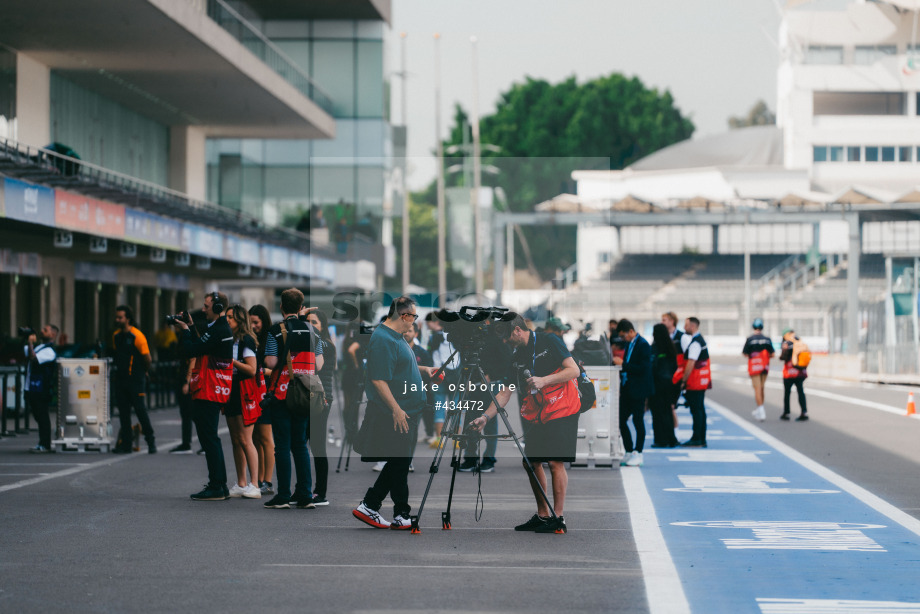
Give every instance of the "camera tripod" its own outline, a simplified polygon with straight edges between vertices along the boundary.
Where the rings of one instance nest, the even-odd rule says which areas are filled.
[[[554,509],[536,476],[519,438],[514,432],[505,409],[499,402],[480,365],[478,355],[473,354],[461,370],[461,382],[468,382],[477,385],[486,384],[491,399],[507,430],[506,435],[484,435],[477,431],[467,434],[462,431],[463,419],[467,410],[447,410],[448,418],[445,422],[440,441],[429,469],[429,479],[418,510],[418,514],[411,516],[411,534],[421,534],[420,520],[435,476],[445,455],[447,445],[451,446],[451,465],[452,471],[446,511],[442,512],[442,530],[451,530],[451,508],[456,476],[460,463],[460,448],[465,447],[456,445],[488,438],[505,439],[512,439],[518,448],[530,479],[537,485],[541,498],[546,505],[553,521],[557,519]],[[468,399],[469,391],[457,392],[457,407],[464,407],[464,401]],[[452,354],[445,365],[454,358]]]

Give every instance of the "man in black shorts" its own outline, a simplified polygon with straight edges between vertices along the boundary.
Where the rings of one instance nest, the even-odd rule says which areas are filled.
[[[508,321],[497,322],[492,325],[496,335],[515,348],[511,365],[517,376],[517,384],[522,407],[521,411],[525,442],[525,451],[536,479],[530,479],[537,505],[537,513],[528,521],[515,527],[515,531],[532,531],[540,533],[563,533],[567,531],[564,516],[564,504],[568,480],[564,462],[574,462],[580,402],[574,381],[580,373],[576,363],[560,338],[556,335],[531,332],[520,314],[508,313]],[[553,505],[557,520],[551,520],[549,510],[540,490],[546,493],[547,481],[542,465],[544,461],[549,463],[552,480]],[[498,413],[492,403],[484,414],[471,423],[472,428],[479,430]],[[503,407],[512,394],[506,389],[495,395]]]

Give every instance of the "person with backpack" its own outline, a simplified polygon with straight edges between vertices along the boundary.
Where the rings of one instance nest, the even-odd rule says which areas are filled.
[[[746,340],[742,353],[748,358],[748,372],[753,385],[756,406],[752,413],[754,418],[762,422],[766,419],[764,404],[764,389],[769,370],[769,362],[774,353],[772,341],[763,334],[764,323],[761,318],[756,318],[751,325],[755,333]]]
[[[314,509],[311,477],[307,441],[310,414],[292,410],[286,401],[292,373],[296,376],[302,374],[316,375],[323,367],[323,344],[320,338],[308,323],[299,317],[317,309],[303,307],[304,294],[295,287],[282,291],[280,305],[283,321],[271,326],[270,335],[274,337],[278,348],[272,356],[266,348],[265,366],[272,371],[271,380],[266,386],[277,402],[271,408],[276,470],[278,482],[275,496],[263,505],[268,509],[289,509],[293,503],[299,509]],[[292,469],[292,456],[297,479],[293,494],[291,490]]]
[[[795,335],[792,328],[784,330],[780,356],[780,360],[784,361],[783,375],[784,389],[784,408],[780,420],[790,421],[790,397],[793,386],[797,389],[798,400],[801,412],[795,420],[801,422],[808,420],[806,401],[803,385],[807,375],[807,367],[810,361],[810,353],[806,344]]]

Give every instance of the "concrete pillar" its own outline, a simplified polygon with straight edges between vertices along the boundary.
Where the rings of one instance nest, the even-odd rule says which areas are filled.
[[[18,52],[16,71],[16,111],[17,127],[16,140],[30,146],[43,147],[51,143],[52,139],[50,120],[51,116],[50,103],[50,69],[26,55]]]
[[[712,225],[712,255],[719,255],[719,225]]]
[[[859,325],[859,296],[858,292],[859,284],[859,263],[861,252],[861,233],[859,213],[851,213],[847,215],[849,226],[849,247],[847,277],[847,343],[846,354],[858,355]]]
[[[200,128],[192,126],[171,126],[170,132],[169,169],[168,179],[170,188],[188,194],[192,199],[206,200],[207,194],[207,188],[206,139],[204,131]]]

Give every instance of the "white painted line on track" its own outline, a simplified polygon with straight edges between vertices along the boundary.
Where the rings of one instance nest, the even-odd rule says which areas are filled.
[[[644,578],[650,614],[689,614],[691,610],[674,564],[661,531],[657,516],[640,470],[621,469],[622,479],[628,505],[631,524]]]
[[[903,409],[893,406],[866,400],[862,400],[852,397],[840,394],[824,391],[810,386],[807,391],[807,395],[811,395],[845,403],[856,406],[870,408],[905,417],[920,419],[920,414],[916,414],[911,416],[906,416],[906,407]],[[734,377],[724,379],[726,379],[738,384],[745,384],[750,385],[750,381],[742,378]],[[783,386],[774,382],[768,382],[764,385],[769,389],[784,390]]]
[[[92,463],[73,463],[49,462],[47,463],[0,463],[0,466],[42,466],[46,467],[53,466],[69,466],[88,465]]]
[[[602,575],[608,575],[620,572],[641,573],[637,568],[615,568],[599,566],[595,567],[548,567],[526,566],[466,565],[415,565],[387,564],[387,567],[406,568],[404,569],[459,570],[478,571],[482,570],[515,571],[533,572],[538,571],[565,572],[575,572]],[[291,564],[278,563],[263,565],[270,567],[309,568],[379,568],[380,564]]]
[[[874,494],[801,453],[744,419],[728,408],[714,401],[706,399],[706,404],[726,418],[772,447],[782,454],[858,499],[863,503],[920,537],[920,520],[908,514]]]
[[[0,493],[36,484],[48,480],[70,475],[100,467],[105,467],[134,458],[148,455],[144,453],[137,453],[127,454],[91,463],[82,463],[72,468],[46,474],[37,474],[38,477],[21,481],[6,485],[0,486]],[[181,443],[179,439],[166,442],[160,443],[164,450],[175,446]],[[218,435],[228,434],[229,430],[225,427],[218,431]],[[74,463],[48,463],[51,464],[76,464]]]
[[[38,474],[38,477],[21,481],[6,485],[0,486],[0,493],[36,484],[48,480],[60,477],[63,477],[92,469],[98,467],[109,466],[127,460],[133,456],[133,455],[125,455],[71,468],[45,474]]]

